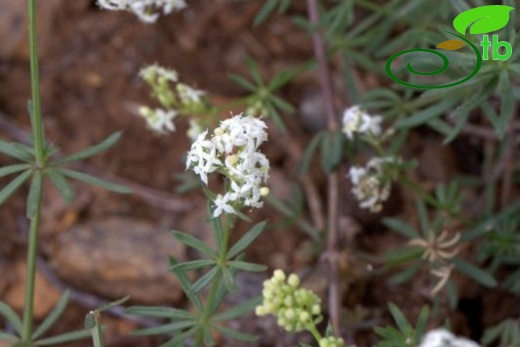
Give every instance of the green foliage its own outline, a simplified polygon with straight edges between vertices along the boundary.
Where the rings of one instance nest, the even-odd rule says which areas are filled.
[[[374,331],[383,339],[374,346],[377,347],[390,347],[417,346],[420,342],[421,338],[425,332],[425,330],[429,315],[429,310],[427,306],[423,307],[416,322],[415,327],[410,324],[401,311],[395,304],[389,302],[388,307],[398,329],[391,326],[383,327],[375,327]]]

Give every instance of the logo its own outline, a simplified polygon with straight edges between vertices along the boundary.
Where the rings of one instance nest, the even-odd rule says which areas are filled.
[[[490,37],[489,33],[499,30],[506,26],[509,21],[509,12],[515,9],[509,6],[501,5],[488,5],[475,8],[462,12],[453,20],[453,26],[457,33],[448,31],[445,32],[457,38],[445,41],[437,45],[438,49],[449,51],[457,50],[467,45],[472,49],[476,57],[475,67],[468,76],[458,81],[441,85],[424,85],[409,83],[397,77],[392,71],[391,66],[393,61],[400,56],[405,54],[419,52],[431,53],[441,58],[442,62],[442,66],[434,71],[425,72],[419,71],[413,68],[410,62],[406,66],[407,71],[415,75],[424,76],[432,76],[440,74],[448,69],[449,65],[448,57],[438,50],[420,48],[405,50],[396,53],[389,58],[386,63],[386,71],[390,78],[398,83],[412,88],[431,89],[446,88],[461,84],[466,82],[475,76],[479,71],[482,65],[483,60],[487,60],[491,59],[504,61],[510,58],[512,54],[512,47],[510,43],[505,41],[500,41],[498,35],[495,34]],[[477,46],[465,37],[467,33],[468,27],[470,35],[478,35],[483,34],[482,41],[479,43],[482,48],[482,54]]]

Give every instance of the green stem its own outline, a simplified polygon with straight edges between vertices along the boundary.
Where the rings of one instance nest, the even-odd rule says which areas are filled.
[[[37,166],[41,168],[45,167],[44,131],[43,128],[41,112],[40,90],[39,71],[38,47],[37,42],[37,18],[36,0],[28,0],[29,32],[30,67],[31,73],[32,111],[31,109],[32,124],[34,140],[34,146]]]
[[[30,225],[29,241],[27,257],[27,266],[25,292],[25,300],[23,316],[23,331],[22,340],[25,346],[31,346],[32,324],[34,301],[35,278],[36,270],[36,260],[38,243],[40,215],[41,208],[41,204],[39,201],[37,211],[35,215],[31,220]]]
[[[36,164],[36,169],[43,169],[46,165],[44,142],[44,133],[41,114],[40,95],[39,66],[37,42],[36,0],[28,0],[27,7],[29,22],[29,39],[31,82],[32,99],[31,114],[31,118],[34,140],[34,148]],[[34,304],[35,277],[36,271],[36,261],[38,245],[40,216],[41,214],[41,198],[40,198],[37,204],[37,211],[30,221],[30,225],[27,255],[27,268],[25,288],[25,302],[23,316],[23,322],[22,341],[25,346],[32,346],[31,340],[33,327],[32,324]],[[36,195],[40,197],[42,192],[43,188],[40,184],[40,191]],[[34,174],[42,174],[38,172]]]

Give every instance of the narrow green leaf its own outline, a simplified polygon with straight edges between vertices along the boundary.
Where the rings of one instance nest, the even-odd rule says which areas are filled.
[[[107,303],[103,305],[96,309],[96,311],[101,312],[111,308],[114,307],[121,305],[130,299],[130,295],[126,295],[120,299]]]
[[[180,329],[192,327],[197,323],[196,320],[188,320],[190,321],[185,321],[170,323],[165,325],[137,330],[132,332],[132,335],[137,336],[146,336],[153,335],[168,334],[172,334]]]
[[[34,332],[31,339],[35,340],[45,333],[49,328],[53,326],[53,325],[61,315],[65,309],[69,300],[70,296],[70,291],[66,290],[61,297],[51,312],[47,316]]]
[[[248,334],[241,333],[235,330],[230,329],[226,327],[218,325],[214,325],[215,329],[219,331],[223,334],[234,339],[243,341],[252,342],[257,340],[257,337],[252,335]]]
[[[254,308],[262,303],[263,298],[260,296],[255,298],[254,298],[245,302],[226,311],[221,313],[214,316],[212,320],[215,322],[230,320],[243,316],[247,313],[253,310]]]
[[[189,320],[194,319],[193,313],[179,309],[167,307],[138,306],[134,306],[126,309],[125,313],[132,315],[136,315],[149,317],[156,318],[175,318],[185,320]]]
[[[203,242],[189,234],[178,231],[171,231],[172,236],[181,242],[191,247],[205,255],[212,258],[216,257],[216,252]]]
[[[263,6],[258,12],[255,17],[254,21],[254,25],[256,26],[266,20],[269,15],[273,12],[276,7],[277,3],[278,0],[267,0],[264,4]]]
[[[405,128],[414,127],[420,125],[429,121],[441,115],[448,110],[453,108],[453,107],[460,97],[458,95],[454,95],[446,98],[442,101],[434,104],[433,105],[422,110],[409,117],[400,119],[396,124],[396,127],[401,128]]]
[[[52,166],[57,166],[89,158],[103,151],[104,151],[112,146],[120,139],[122,132],[116,132],[98,144],[87,148],[64,158],[51,163]]]
[[[170,268],[170,271],[175,272],[186,272],[217,264],[215,260],[207,259],[198,259],[200,260],[196,260],[185,262],[180,263],[175,265]]]
[[[391,265],[396,265],[408,261],[421,258],[422,254],[424,253],[424,249],[417,247],[408,247],[392,251],[390,251],[385,254],[385,258],[387,262]]]
[[[400,220],[395,218],[386,218],[384,219],[383,220],[383,224],[406,237],[412,239],[416,238],[420,238],[419,234],[414,228]]]
[[[27,205],[26,214],[27,218],[31,219],[35,217],[37,213],[41,203],[42,190],[43,178],[42,180],[43,175],[41,170],[36,170],[34,172],[29,192],[27,200]]]
[[[65,176],[79,180],[89,184],[103,188],[107,190],[123,194],[131,193],[131,189],[124,186],[112,183],[109,182],[84,173],[67,169],[58,169],[57,171],[61,174]]]
[[[215,280],[217,275],[219,275],[220,269],[217,267],[213,267],[212,269],[207,272],[194,283],[192,288],[194,292],[194,293],[198,293],[204,289],[209,283],[214,281]]]
[[[20,319],[14,311],[8,305],[1,301],[0,302],[0,315],[1,315],[10,323],[17,333],[21,335],[22,333],[22,323]]]
[[[229,76],[229,80],[230,79],[239,85],[243,88],[248,91],[253,92],[256,90],[256,86],[242,76],[234,74],[233,74]]]
[[[28,170],[23,172],[14,179],[6,186],[0,191],[0,205],[4,203],[32,174],[32,170]]]
[[[391,313],[401,332],[405,332],[410,331],[411,327],[407,320],[404,316],[402,312],[400,310],[395,304],[389,302],[388,307]]]
[[[494,287],[497,285],[497,281],[493,277],[492,275],[485,271],[475,266],[474,265],[463,260],[460,258],[456,257],[451,259],[451,261],[459,271],[460,271],[476,281],[488,287]]]
[[[424,306],[421,310],[419,316],[417,320],[415,331],[418,337],[422,336],[425,332],[430,311],[428,307],[429,306]]]
[[[265,221],[257,224],[250,229],[238,242],[234,244],[228,252],[226,256],[227,259],[231,259],[237,255],[245,250],[259,235],[264,229],[267,222]]]
[[[515,111],[514,109],[516,104],[513,93],[512,89],[509,83],[509,78],[507,78],[507,86],[500,92],[501,96],[501,106],[500,117],[498,121],[498,132],[501,137],[508,131],[508,126],[513,115]]]
[[[224,268],[223,270],[222,268],[223,279],[224,285],[226,289],[230,292],[234,292],[237,290],[237,286],[234,279],[233,273],[228,268]]]
[[[71,186],[65,177],[56,170],[54,169],[45,169],[45,174],[49,176],[49,177],[60,194],[65,202],[70,203],[73,201],[74,196],[74,192]]]
[[[342,158],[343,152],[343,144],[344,136],[340,130],[337,130],[333,132],[326,132],[321,142],[320,151],[322,167],[324,171],[329,172],[333,171],[339,164]]]
[[[6,333],[0,331],[0,341],[15,342],[16,342],[20,340],[17,336]],[[13,346],[17,344],[13,344],[9,346]]]
[[[90,329],[86,330],[79,330],[67,333],[62,334],[55,336],[34,341],[37,346],[49,346],[61,343],[80,340],[80,339],[87,338],[91,337],[91,333]]]
[[[27,151],[22,150],[22,147],[18,147],[14,144],[16,143],[11,143],[1,140],[0,141],[0,153],[2,153],[8,155],[8,156],[16,158],[22,161],[30,163],[34,161],[34,156],[29,153],[25,152]]]
[[[298,170],[300,174],[304,175],[308,173],[312,160],[313,155],[317,148],[320,143],[321,143],[323,136],[325,136],[325,132],[318,132],[314,137],[309,143],[306,148],[299,166]]]
[[[196,308],[198,311],[202,311],[203,309],[202,303],[192,288],[190,281],[185,273],[179,272],[174,272],[177,278],[181,284],[184,292],[188,298]],[[170,267],[171,267],[180,263],[173,257],[171,256],[168,258]]]
[[[163,344],[158,347],[184,347],[185,345],[185,341],[187,340],[196,333],[199,327],[195,326],[190,329],[185,331],[185,332],[178,334]]]
[[[31,167],[31,165],[27,164],[13,164],[15,165],[11,165],[0,168],[0,177],[2,177],[21,171],[32,168]]]
[[[402,271],[390,277],[389,282],[390,283],[396,285],[405,282],[410,279],[420,270],[421,266],[421,262],[418,262],[418,261],[408,266]]]
[[[240,261],[231,261],[229,262],[228,263],[229,267],[239,270],[251,272],[261,272],[266,270],[268,268],[264,265],[258,264]]]
[[[245,63],[254,81],[257,85],[258,86],[263,86],[263,83],[261,75],[260,70],[257,63],[252,59],[250,58],[246,58]]]

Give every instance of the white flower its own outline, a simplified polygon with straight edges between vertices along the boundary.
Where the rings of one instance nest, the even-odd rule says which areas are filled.
[[[227,213],[236,213],[236,212],[232,206],[227,203],[230,201],[230,195],[226,193],[223,197],[220,193],[214,201],[215,208],[213,212],[213,217],[218,217],[223,211]]]
[[[174,118],[177,116],[177,112],[174,110],[166,110],[158,108],[156,109],[151,109],[147,107],[141,107],[139,111],[140,114],[147,122],[148,127],[152,130],[158,133],[163,134],[168,131],[173,132],[175,131],[175,126],[173,122]]]
[[[267,139],[266,126],[264,122],[252,117],[238,115],[221,122],[219,127],[215,129],[213,137],[206,139],[207,131],[199,135],[193,143],[187,159],[187,168],[191,168],[207,186],[208,182],[207,174],[217,171],[227,177],[229,190],[224,196],[220,196],[219,200],[214,202],[216,207],[213,214],[218,217],[222,212],[231,213],[231,203],[236,206],[262,207],[261,197],[269,193],[265,186],[268,176],[269,162],[263,153],[258,151],[258,147]]]
[[[198,136],[202,133],[203,130],[201,126],[197,120],[191,119],[189,121],[190,127],[187,132],[187,136],[192,140],[192,142],[196,140]]]
[[[205,94],[205,92],[204,91],[193,88],[183,83],[178,83],[177,86],[177,90],[179,97],[179,98],[183,104],[196,104],[200,103],[202,98]]]
[[[374,158],[369,161],[365,168],[354,166],[350,168],[348,177],[349,176],[353,185],[352,192],[360,204],[360,207],[368,209],[372,212],[379,212],[382,207],[382,202],[386,201],[390,194],[391,184],[391,180],[384,177],[385,171],[384,173],[385,164],[398,160],[392,157],[386,158]]]
[[[381,125],[382,118],[379,116],[371,116],[356,105],[346,109],[344,112],[342,121],[343,125],[343,131],[348,139],[353,139],[355,133],[366,134],[371,134],[375,136],[380,135],[381,131]]]
[[[143,22],[152,23],[158,19],[159,15],[156,11],[162,8],[163,14],[168,14],[175,10],[181,10],[187,6],[185,0],[97,0],[98,4],[101,8],[111,10],[128,10],[134,12]]]
[[[162,78],[168,81],[172,82],[176,82],[178,79],[178,73],[174,69],[162,67],[157,64],[153,64],[145,67],[140,70],[139,75],[143,79],[148,82],[151,83],[157,79]]]
[[[453,334],[445,329],[441,328],[439,329],[431,330],[423,338],[419,347],[480,347],[476,342],[469,340],[465,338],[458,338]]]

